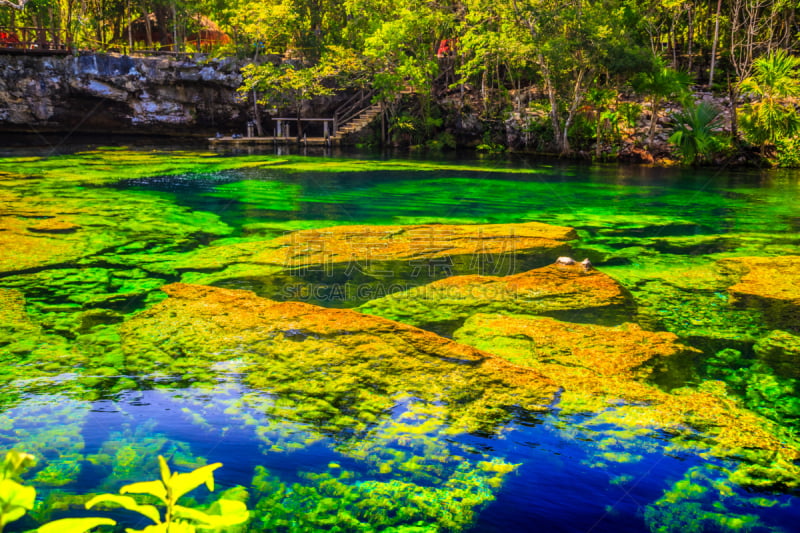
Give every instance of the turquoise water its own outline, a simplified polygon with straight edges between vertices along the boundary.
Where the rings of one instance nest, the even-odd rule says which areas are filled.
[[[585,532],[692,531],[794,531],[800,508],[791,488],[745,489],[730,479],[743,457],[718,458],[691,440],[703,441],[702,432],[680,438],[655,426],[633,427],[608,421],[624,406],[608,405],[603,413],[561,413],[557,396],[543,413],[517,409],[486,429],[449,431],[458,404],[446,396],[437,402],[409,394],[377,393],[387,403],[367,425],[328,422],[299,413],[314,395],[302,378],[292,388],[258,386],[251,375],[247,353],[233,353],[230,361],[176,374],[143,366],[124,350],[124,324],[165,299],[158,287],[175,281],[200,279],[212,269],[192,266],[193,252],[271,240],[290,231],[344,225],[464,224],[538,222],[575,227],[579,236],[572,253],[621,282],[638,306],[632,318],[646,329],[676,333],[682,342],[702,351],[690,363],[664,371],[660,383],[693,388],[710,379],[726,379],[729,393],[751,411],[793,432],[800,412],[776,407],[796,399],[796,379],[758,363],[753,347],[776,328],[797,335],[800,323],[770,324],[758,309],[730,307],[722,279],[711,279],[715,262],[730,257],[800,255],[799,175],[793,173],[713,171],[509,162],[449,161],[443,167],[391,170],[375,164],[359,172],[318,159],[302,160],[302,169],[272,167],[205,169],[110,179],[81,178],[81,154],[72,162],[77,182],[29,169],[11,155],[0,171],[21,173],[23,178],[0,175],[7,220],[65,220],[82,228],[51,233],[59,244],[74,238],[77,244],[56,259],[0,272],[0,287],[23,295],[25,316],[0,314],[0,355],[5,364],[0,437],[5,445],[36,454],[39,464],[25,477],[45,504],[6,530],[24,531],[47,519],[86,513],[71,495],[117,491],[122,484],[156,478],[158,454],[183,471],[219,461],[216,494],[242,485],[249,493],[252,531],[546,531]],[[310,297],[298,299],[327,307],[357,307],[370,299]],[[255,285],[263,298],[290,299],[279,285]],[[102,511],[127,527],[145,527],[123,511]],[[747,379],[778,385],[750,395]],[[247,279],[218,282],[220,286],[253,288]],[[736,349],[740,355],[712,364],[724,349]],[[107,160],[114,176],[114,153],[90,156]],[[710,277],[686,278],[687,267]]]

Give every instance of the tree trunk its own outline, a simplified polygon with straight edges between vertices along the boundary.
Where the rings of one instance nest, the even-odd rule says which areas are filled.
[[[688,17],[687,42],[688,66],[688,70],[691,75],[693,68],[693,51],[694,29],[694,25],[693,8],[691,5],[688,9]]]
[[[729,79],[729,98],[730,128],[732,141],[737,147],[740,143],[738,125],[737,104],[739,95],[738,86],[736,83],[731,83]]]
[[[720,13],[721,11],[722,0],[718,0],[715,21],[715,25],[712,48],[711,59],[710,71],[709,78],[709,90],[713,85],[714,71],[715,69],[717,49],[719,38]]]
[[[172,19],[173,27],[173,52],[180,52],[180,44],[178,38],[178,28],[177,9],[175,0],[171,2]]]
[[[140,0],[140,4],[144,18],[146,35],[147,45],[148,49],[152,49],[153,45],[152,28],[150,22],[149,13],[145,4],[144,0]]]
[[[263,132],[260,114],[258,103],[257,95],[255,87],[252,92],[253,101],[254,119],[257,134],[259,137],[263,137]]]
[[[595,155],[596,159],[599,159],[601,155],[601,114],[598,108],[597,113],[596,138],[596,144]]]
[[[658,98],[654,98],[652,102],[651,109],[651,120],[648,135],[647,145],[648,149],[652,149],[652,146],[654,138],[659,108],[659,103],[660,103]]]

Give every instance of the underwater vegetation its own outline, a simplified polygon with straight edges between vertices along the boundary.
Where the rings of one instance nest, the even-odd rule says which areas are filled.
[[[133,483],[120,488],[119,494],[99,494],[87,500],[83,506],[87,509],[112,505],[138,513],[153,523],[140,530],[125,528],[128,533],[194,533],[198,530],[230,531],[230,527],[245,523],[249,518],[249,511],[242,501],[220,498],[209,505],[207,513],[202,510],[177,504],[181,498],[201,485],[205,485],[210,492],[214,490],[213,472],[221,467],[221,463],[203,466],[188,473],[172,472],[163,456],[158,456],[160,479],[154,481]],[[33,455],[13,450],[6,453],[3,463],[0,467],[0,532],[9,523],[19,520],[29,511],[33,510],[37,494],[35,488],[22,484],[21,475],[36,463]],[[100,526],[115,526],[117,521],[104,517],[61,518],[42,524],[36,529],[36,533],[86,533]],[[138,503],[129,493],[145,495],[162,503],[165,508],[163,513],[154,505]]]
[[[791,531],[796,518],[800,449],[799,371],[800,246],[796,176],[708,178],[689,175],[647,175],[601,167],[525,167],[519,164],[386,161],[106,149],[60,156],[0,159],[0,442],[36,459],[14,482],[36,487],[37,501],[25,495],[5,531],[23,531],[96,512],[117,522],[114,530],[163,531],[174,517],[186,531],[497,531],[562,511],[566,530],[616,531],[620,520],[636,531]],[[166,462],[197,473],[183,488],[213,480],[218,461],[222,499],[177,502]],[[627,510],[609,495],[616,489],[637,496],[639,505]],[[552,264],[561,255],[590,259],[595,268]],[[603,511],[583,528],[577,518],[595,504]],[[562,477],[565,489],[531,488]]]

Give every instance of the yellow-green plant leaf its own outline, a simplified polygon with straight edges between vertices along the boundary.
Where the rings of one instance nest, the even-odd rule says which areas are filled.
[[[126,528],[125,533],[171,533],[179,531],[173,528],[168,528],[169,524],[165,523],[160,524],[148,526],[141,530],[135,530],[131,528]]]
[[[209,491],[214,491],[214,486],[213,471],[221,467],[223,463],[214,463],[214,464],[203,466],[189,473],[173,474],[169,482],[169,487],[173,501],[176,501],[182,496],[204,483],[208,486]]]
[[[27,510],[22,507],[14,507],[3,511],[0,515],[0,527],[4,526],[4,525],[17,520],[26,514]]]
[[[2,522],[5,523],[15,520],[24,515],[26,510],[32,510],[36,496],[36,492],[34,488],[24,486],[10,479],[0,480],[0,502],[2,502]],[[13,514],[16,518],[6,518]],[[18,515],[16,509],[23,511]]]
[[[211,525],[214,518],[204,512],[194,509],[177,505],[173,509],[174,517],[189,520],[196,522],[202,525]]]
[[[169,533],[196,533],[196,527],[190,523],[184,522],[173,522],[172,526],[169,529]]]
[[[15,450],[11,450],[6,453],[2,468],[3,478],[8,478],[16,476],[27,470],[35,464],[35,458],[33,455]]]
[[[149,494],[159,498],[162,502],[167,503],[167,491],[165,485],[160,481],[151,481],[147,482],[139,482],[123,486],[120,490],[120,494],[132,493],[141,494]]]
[[[164,523],[157,525],[149,526],[142,530],[134,530],[130,528],[126,528],[126,533],[196,533],[196,528],[191,524],[183,522],[176,522],[174,521],[170,524]]]
[[[241,524],[245,522],[249,519],[249,512],[245,503],[236,500],[220,499],[210,507],[208,515],[212,522],[214,528],[225,527]],[[202,526],[199,526],[200,529],[206,529]]]
[[[69,518],[57,520],[48,523],[41,526],[37,529],[37,533],[85,533],[94,528],[103,525],[116,525],[116,521],[108,518],[91,517],[85,518]]]
[[[168,484],[171,477],[171,473],[167,463],[163,456],[159,455],[158,458],[159,466],[162,480],[166,486]]]
[[[103,494],[97,496],[86,502],[85,507],[88,509],[99,503],[113,503],[131,511],[141,514],[150,519],[156,524],[161,524],[161,519],[160,514],[157,508],[151,505],[140,505],[132,497],[128,496],[108,494]]]

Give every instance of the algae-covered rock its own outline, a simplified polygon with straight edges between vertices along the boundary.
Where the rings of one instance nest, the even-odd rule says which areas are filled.
[[[122,251],[124,255],[139,251],[125,249],[133,243],[141,243],[146,250],[144,261],[134,261],[146,265],[153,260],[152,253],[182,251],[196,246],[209,235],[222,236],[232,231],[216,215],[205,213],[194,213],[156,196],[134,195],[107,189],[73,189],[59,188],[50,183],[28,180],[21,180],[12,184],[0,182],[0,203],[5,205],[0,217],[0,276],[51,267],[71,266],[78,261],[87,262],[88,257],[103,254],[94,261],[118,263],[116,251]],[[10,185],[16,185],[12,194]]]
[[[451,408],[455,427],[490,427],[516,406],[536,410],[549,403],[555,391],[553,384],[535,371],[519,367],[480,351],[404,324],[347,310],[327,309],[303,303],[265,300],[245,291],[173,283],[163,289],[170,297],[120,326],[129,372],[182,373],[186,379],[199,379],[212,362],[239,360],[247,364],[246,382],[253,387],[279,396],[272,413],[282,418],[309,421],[332,431],[365,427],[386,414],[400,394],[409,394],[430,401],[442,401]]]
[[[531,223],[458,225],[436,224],[401,226],[340,226],[296,231],[272,240],[243,242],[206,247],[173,264],[177,270],[191,272],[181,279],[186,282],[250,289],[262,296],[286,300],[326,301],[329,306],[333,300],[342,302],[337,306],[348,307],[393,292],[450,276],[464,274],[506,275],[549,263],[569,249],[569,243],[577,237],[573,229],[532,222]]]
[[[30,322],[25,311],[25,299],[22,293],[16,290],[0,288],[0,347],[1,347],[15,340],[15,336],[33,332],[38,329],[35,325]]]
[[[573,320],[618,323],[631,316],[632,303],[626,291],[610,277],[596,270],[586,270],[580,265],[559,265],[555,264],[514,275],[502,277],[472,275],[451,277],[423,286],[368,302],[359,308],[363,312],[419,326],[434,327],[438,324],[457,324],[473,314],[499,312],[517,314],[531,314],[567,317]]]
[[[81,362],[81,358],[75,358],[67,342],[63,337],[46,333],[41,326],[32,320],[26,309],[26,300],[20,291],[0,288],[0,363],[0,383],[12,380],[39,377],[45,375],[63,372]]]
[[[757,342],[754,347],[754,350],[759,359],[764,362],[780,376],[785,377],[800,379],[800,337],[784,331],[774,331]]]
[[[631,431],[632,438],[644,431],[671,434],[674,449],[744,460],[741,467],[749,473],[744,484],[763,486],[785,485],[790,472],[799,476],[792,486],[800,484],[800,468],[790,465],[800,457],[800,444],[787,439],[780,425],[744,408],[736,396],[729,393],[724,383],[717,381],[704,382],[696,388],[684,387],[667,392],[646,380],[658,364],[694,356],[698,351],[680,344],[673,334],[647,332],[631,324],[611,328],[558,322],[549,318],[520,316],[476,315],[454,334],[455,339],[535,370],[560,386],[560,393],[553,407],[564,416],[579,414],[584,416],[581,426],[605,433],[612,426]]]
[[[729,270],[738,279],[738,283],[731,286],[728,290],[733,299],[732,303],[740,307],[755,308],[761,310],[772,327],[796,332],[800,330],[800,265],[800,256],[784,256],[780,257],[744,257],[727,259],[720,261],[721,268]]]
[[[729,273],[704,257],[686,256],[661,256],[657,257],[644,257],[637,265],[602,267],[605,271],[629,290],[636,303],[636,322],[648,330],[666,330],[710,354],[726,348],[749,351],[756,340],[764,334],[764,321],[761,312],[755,309],[741,309],[730,305],[730,297],[726,290],[734,281]]]
[[[632,379],[640,379],[649,376],[654,367],[663,367],[668,359],[695,351],[678,343],[675,335],[664,332],[646,332],[635,324],[627,323],[614,327],[568,323],[545,317],[479,314],[471,317],[454,335],[455,340],[492,353],[520,365],[536,368],[545,373],[540,364],[557,365],[584,369],[603,377],[617,376]]]

